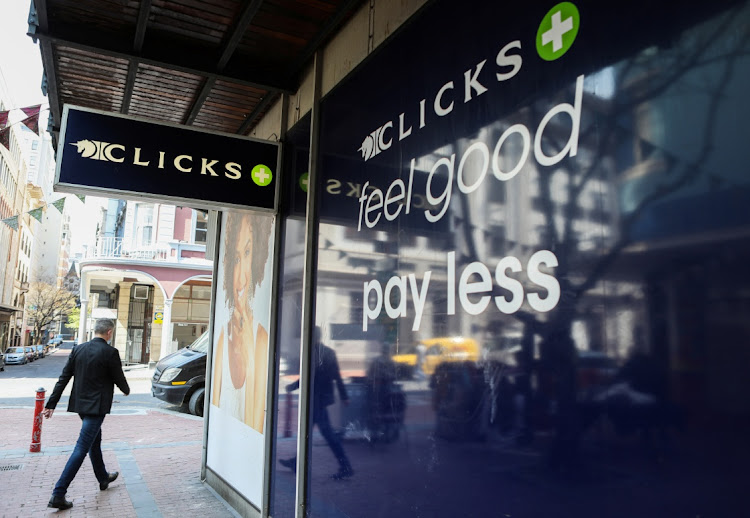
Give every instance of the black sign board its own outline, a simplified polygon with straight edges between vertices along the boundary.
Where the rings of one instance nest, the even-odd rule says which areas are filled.
[[[131,117],[65,105],[57,159],[56,191],[126,198],[144,198],[158,201],[187,202],[193,206],[209,208],[245,208],[275,210],[279,144],[234,135],[213,133],[137,119]]]

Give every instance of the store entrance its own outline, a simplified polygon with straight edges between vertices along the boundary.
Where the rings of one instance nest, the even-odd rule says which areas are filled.
[[[133,285],[131,289],[128,319],[127,330],[126,357],[125,359],[126,363],[138,363],[145,364],[149,362],[150,353],[151,315],[153,311],[153,286],[145,285]]]

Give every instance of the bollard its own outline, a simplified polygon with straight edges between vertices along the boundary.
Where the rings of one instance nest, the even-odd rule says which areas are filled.
[[[42,431],[43,413],[45,398],[45,389],[42,387],[36,391],[36,400],[34,414],[34,418],[31,444],[29,452],[41,452],[41,439]]]

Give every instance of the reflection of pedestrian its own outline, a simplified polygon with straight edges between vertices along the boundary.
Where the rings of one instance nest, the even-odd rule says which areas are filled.
[[[367,371],[365,383],[366,390],[367,420],[367,426],[372,434],[372,441],[383,439],[387,443],[396,439],[403,421],[405,406],[405,396],[396,383],[397,373],[397,367],[390,355],[390,345],[384,345],[381,351],[381,355],[374,359]]]
[[[71,508],[73,504],[65,499],[67,489],[79,470],[87,453],[91,460],[92,466],[101,490],[105,490],[118,477],[118,472],[108,473],[103,462],[101,447],[101,428],[105,415],[110,412],[113,399],[115,383],[126,396],[131,391],[123,372],[118,350],[108,345],[114,331],[114,321],[107,319],[96,320],[94,331],[95,337],[91,341],[77,346],[73,349],[58,381],[47,403],[44,413],[45,418],[51,418],[63,391],[73,376],[74,380],[67,411],[78,413],[82,421],[82,427],[75,447],[53,491],[48,507],[63,509]]]
[[[336,480],[353,476],[354,472],[344,450],[338,435],[332,428],[327,408],[335,402],[334,389],[334,382],[337,387],[341,401],[345,404],[349,403],[347,392],[341,376],[336,355],[334,351],[320,342],[320,328],[316,326],[313,335],[313,343],[311,363],[314,367],[312,377],[312,416],[313,424],[317,425],[320,432],[323,436],[339,464],[339,471],[331,476]],[[279,459],[282,465],[291,469],[296,469],[296,456],[289,459]],[[299,388],[299,379],[286,387],[287,393]]]

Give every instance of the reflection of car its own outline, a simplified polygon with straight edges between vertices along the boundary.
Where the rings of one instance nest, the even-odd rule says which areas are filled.
[[[36,349],[30,346],[26,346],[25,345],[24,350],[28,359],[28,361],[32,362],[36,359],[38,358],[38,353],[37,355]]]
[[[25,351],[23,347],[9,347],[5,353],[5,360],[6,364],[25,364],[29,361]]]
[[[179,405],[187,404],[189,412],[195,415],[202,416],[204,403],[206,359],[209,342],[209,336],[207,332],[202,335],[191,345],[167,356],[158,362],[152,380],[152,396],[172,404]]]
[[[446,362],[479,361],[479,345],[474,339],[463,337],[440,337],[423,340],[409,347],[402,349],[391,357],[396,364],[399,377],[411,377],[420,366],[424,375],[432,375],[438,365]],[[422,365],[418,365],[419,357],[418,348],[424,348],[424,359]]]
[[[44,358],[45,356],[45,346],[40,344],[40,345],[31,346],[35,348],[38,358]]]

